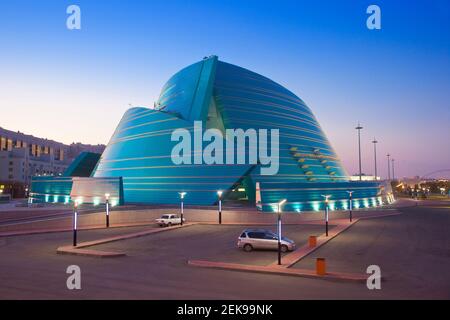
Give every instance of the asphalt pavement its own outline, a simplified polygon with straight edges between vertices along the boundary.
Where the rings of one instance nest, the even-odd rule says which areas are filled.
[[[364,272],[368,265],[374,264],[379,265],[384,279],[381,290],[368,290],[364,283],[335,282],[326,280],[199,268],[186,265],[188,259],[204,259],[242,263],[264,264],[276,259],[276,253],[268,251],[245,253],[235,248],[236,238],[244,226],[196,225],[143,237],[96,246],[95,249],[121,250],[127,253],[127,257],[111,258],[98,258],[64,255],[57,255],[55,251],[58,246],[70,244],[72,233],[64,232],[0,238],[0,299],[7,299],[409,299],[413,298],[430,299],[450,299],[450,209],[446,204],[436,207],[400,208],[402,215],[360,221],[309,256],[297,263],[294,267],[313,268],[315,257],[325,257],[329,270],[344,272]],[[152,226],[81,231],[78,236],[81,242],[133,231],[139,231]],[[284,232],[301,244],[309,235],[324,232],[316,224],[284,227]],[[80,266],[82,290],[68,290],[66,286],[66,267],[74,264]]]

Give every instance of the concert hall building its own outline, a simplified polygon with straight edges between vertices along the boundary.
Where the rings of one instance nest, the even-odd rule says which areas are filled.
[[[135,107],[126,111],[101,156],[94,163],[95,156],[86,156],[71,167],[71,171],[59,177],[50,178],[35,177],[32,184],[31,201],[103,203],[105,193],[109,193],[117,204],[180,204],[180,192],[185,192],[184,202],[188,204],[209,206],[218,203],[217,190],[223,191],[222,200],[232,202],[245,202],[264,212],[276,211],[278,202],[283,199],[287,200],[282,210],[296,212],[323,210],[325,195],[329,196],[329,207],[333,210],[347,210],[349,205],[349,191],[352,191],[352,204],[354,208],[379,206],[393,201],[389,184],[381,181],[352,181],[342,164],[311,110],[300,98],[286,88],[266,77],[238,66],[220,61],[217,56],[210,56],[181,70],[171,77],[163,87],[159,98],[152,108]],[[173,147],[179,142],[171,139],[174,131],[183,128],[195,135],[195,122],[201,123],[203,131],[213,128],[223,132],[229,129],[255,130],[266,129],[279,129],[279,164],[277,174],[262,175],[261,163],[191,163],[175,164],[172,158]],[[193,147],[192,158],[205,147],[205,143]],[[84,166],[81,174],[75,174],[76,166]],[[246,150],[234,150],[238,153],[250,150],[247,145]],[[89,165],[82,165],[90,159]]]

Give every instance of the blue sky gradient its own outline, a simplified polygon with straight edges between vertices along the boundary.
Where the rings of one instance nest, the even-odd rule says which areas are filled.
[[[156,99],[163,84],[173,73],[205,56],[216,54],[221,60],[242,66],[277,81],[295,93],[307,103],[318,119],[349,172],[357,172],[357,144],[355,126],[359,120],[364,127],[362,134],[363,172],[373,174],[373,154],[371,140],[375,135],[379,141],[379,172],[386,177],[386,152],[391,153],[396,160],[397,176],[423,175],[434,170],[450,168],[450,2],[445,0],[429,1],[214,1],[117,1],[27,1],[19,0],[0,3],[0,126],[65,142],[106,143],[129,104],[151,106]],[[66,7],[74,3],[81,7],[82,30],[66,29]],[[372,3],[381,7],[382,30],[366,29],[366,9]]]

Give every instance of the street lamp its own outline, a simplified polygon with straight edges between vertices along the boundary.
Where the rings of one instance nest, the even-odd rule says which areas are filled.
[[[219,224],[223,223],[222,222],[222,199],[221,199],[223,192],[224,191],[220,190],[218,192],[217,190],[218,200],[219,198],[218,206],[219,220]]]
[[[395,182],[395,172],[394,163],[395,159],[393,159],[391,160],[392,164],[392,177]]]
[[[282,207],[286,202],[288,200],[284,199],[277,203],[278,219],[278,265],[281,265],[281,209]]]
[[[328,236],[328,229],[329,213],[329,209],[328,205],[329,199],[331,196],[332,195],[323,195],[321,196],[325,198],[325,220],[326,232],[326,236]]]
[[[184,205],[183,201],[184,197],[186,194],[186,192],[179,192],[181,202],[180,207],[181,205],[181,225],[183,225],[183,219],[184,209]]]
[[[352,200],[352,193],[355,191],[347,191],[347,192],[349,195],[349,219],[351,223],[352,221],[352,207],[353,209]]]
[[[375,180],[377,180],[377,162],[376,149],[376,145],[378,142],[375,138],[375,136],[372,142],[374,146],[374,166],[375,176]]]
[[[78,204],[77,199],[74,203],[73,210],[73,245],[74,247],[77,246],[77,217],[78,213],[77,212]]]
[[[363,128],[358,121],[358,126],[354,129],[358,130],[358,138],[359,162],[359,179],[361,182],[362,178],[362,174],[361,161],[361,151],[360,136],[360,132]]]
[[[106,210],[106,227],[109,228],[109,199],[110,195],[109,193],[105,193],[105,197],[106,201],[105,200]]]
[[[387,156],[388,162],[388,181],[392,180],[391,179],[390,172],[390,155],[388,152]]]

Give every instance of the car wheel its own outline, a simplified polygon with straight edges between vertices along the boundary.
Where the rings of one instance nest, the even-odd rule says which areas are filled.
[[[244,251],[249,252],[253,250],[253,249],[252,245],[248,244],[245,244],[243,247]]]
[[[281,252],[285,253],[288,252],[288,247],[285,245],[281,245]]]
[[[169,227],[173,226],[172,225],[172,223],[170,222],[166,225]]]

